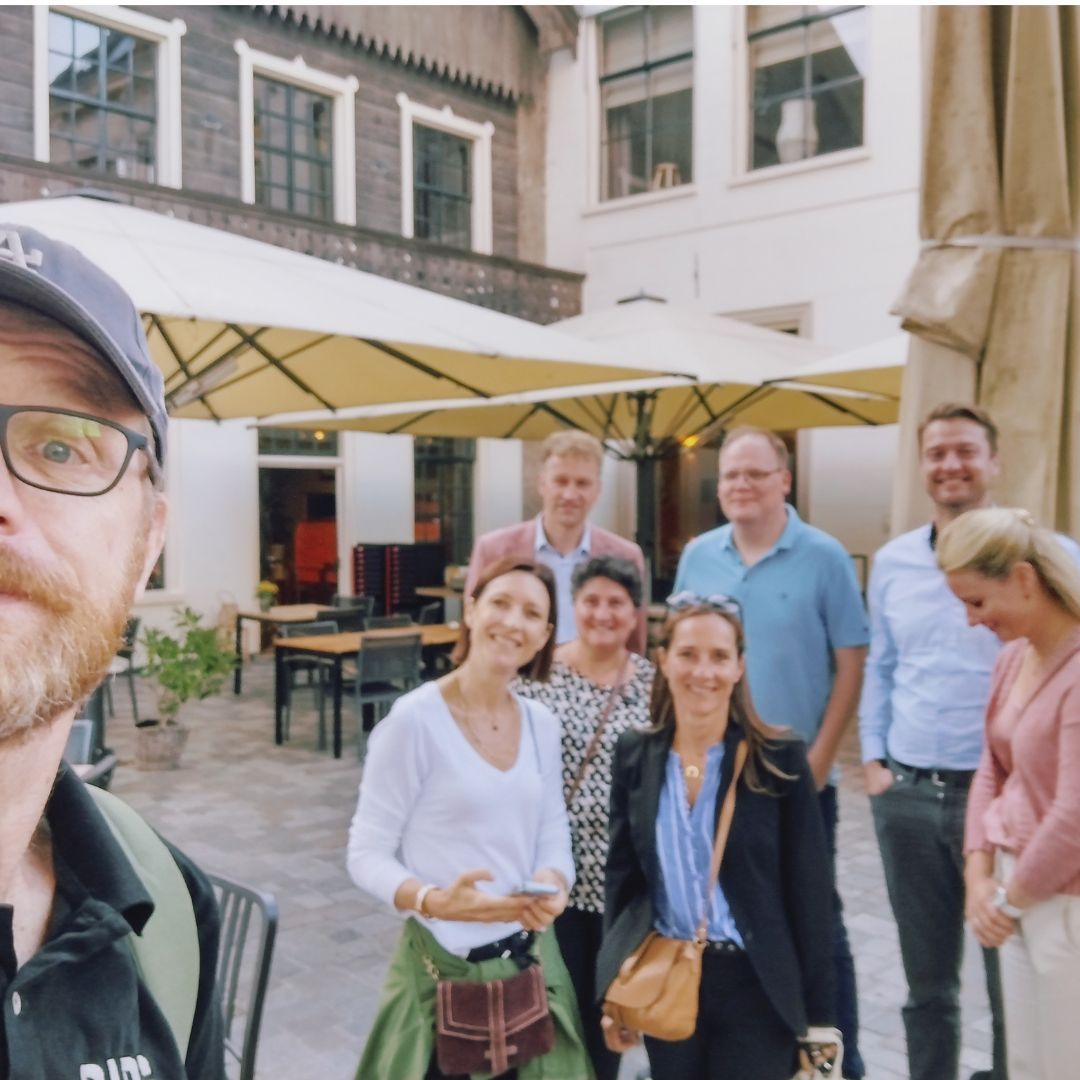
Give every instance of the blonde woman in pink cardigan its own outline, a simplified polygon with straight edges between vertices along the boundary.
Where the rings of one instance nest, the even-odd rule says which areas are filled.
[[[970,791],[965,834],[966,917],[981,945],[1001,948],[1009,1080],[1076,1080],[1080,1075],[1080,570],[1052,531],[1038,528],[1027,511],[993,508],[965,513],[942,531],[936,551],[950,588],[966,606],[970,624],[988,626],[1005,644],[994,669],[986,720],[986,745]]]

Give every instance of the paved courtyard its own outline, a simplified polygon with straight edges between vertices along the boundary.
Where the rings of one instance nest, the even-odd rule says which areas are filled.
[[[355,724],[347,713],[345,751],[340,762],[316,749],[314,713],[305,711],[306,695],[299,695],[291,742],[280,749],[273,744],[272,664],[264,657],[245,668],[245,693],[238,698],[229,693],[192,707],[187,721],[192,731],[182,768],[172,773],[143,773],[132,768],[132,730],[125,686],[116,689],[117,716],[109,722],[108,741],[121,757],[112,789],[138,807],[156,827],[205,866],[277,895],[281,919],[258,1060],[258,1080],[350,1080],[372,1018],[382,977],[400,924],[396,915],[357,891],[345,873],[343,852],[359,779]],[[896,1080],[908,1074],[899,1009],[904,995],[895,932],[888,905],[853,736],[844,750],[838,868],[857,965],[862,1016],[862,1047],[871,1080]],[[961,1078],[989,1064],[990,1027],[976,949],[969,941],[965,971],[964,1042]],[[149,687],[140,686],[140,712],[150,714]],[[636,1058],[624,1063],[623,1076],[633,1080],[641,1060]]]

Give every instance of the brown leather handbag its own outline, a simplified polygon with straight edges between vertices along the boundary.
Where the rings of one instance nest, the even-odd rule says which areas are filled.
[[[436,1013],[436,1052],[438,1068],[443,1074],[502,1073],[548,1052],[554,1047],[555,1034],[542,967],[535,962],[514,976],[490,981],[440,980],[437,984]]]
[[[720,812],[701,918],[692,940],[671,939],[651,930],[644,940],[626,959],[605,994],[604,1012],[619,1026],[669,1041],[683,1040],[693,1035],[697,1024],[702,958],[707,938],[709,898],[713,884],[717,879],[734,811],[736,790],[747,754],[745,739],[738,745],[732,778]]]

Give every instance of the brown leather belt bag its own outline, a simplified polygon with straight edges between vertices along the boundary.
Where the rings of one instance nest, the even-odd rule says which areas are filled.
[[[443,1074],[503,1073],[553,1049],[555,1036],[542,967],[537,963],[508,978],[488,981],[440,980],[437,985],[436,1012],[436,1051],[438,1068]]]

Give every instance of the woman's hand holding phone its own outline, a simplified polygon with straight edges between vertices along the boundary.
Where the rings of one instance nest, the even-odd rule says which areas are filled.
[[[568,896],[566,885],[561,874],[552,869],[543,869],[535,872],[531,881],[526,885],[546,885],[555,887],[555,891],[552,895],[542,896],[533,895],[538,889],[520,893],[519,896],[526,897],[529,901],[520,919],[522,925],[526,930],[541,931],[547,928],[566,907]]]

